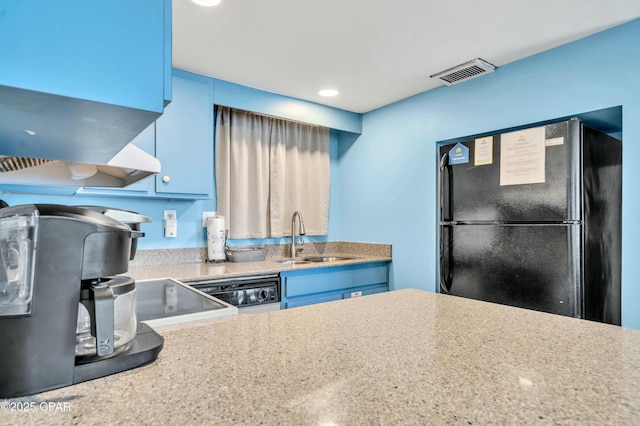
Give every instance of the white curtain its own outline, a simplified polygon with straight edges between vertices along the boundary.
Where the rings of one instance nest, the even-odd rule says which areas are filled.
[[[328,231],[329,193],[330,184],[329,129],[321,127],[284,120],[226,107],[217,106],[215,151],[216,171],[217,213],[224,216],[230,239],[280,237],[291,234],[291,218],[294,211],[299,211],[303,216],[307,235],[326,235]]]

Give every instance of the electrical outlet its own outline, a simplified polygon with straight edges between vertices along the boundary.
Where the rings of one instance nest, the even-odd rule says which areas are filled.
[[[164,231],[165,237],[169,238],[173,238],[177,237],[177,220],[173,219],[168,219],[164,221]]]
[[[216,212],[214,211],[203,211],[202,214],[202,227],[206,227],[207,226],[206,223],[208,218],[210,217],[214,217],[216,216]]]
[[[351,298],[357,297],[361,297],[362,295],[362,291],[357,291],[355,292],[351,292]]]
[[[164,234],[166,238],[173,238],[177,237],[177,221],[176,210],[164,210]]]

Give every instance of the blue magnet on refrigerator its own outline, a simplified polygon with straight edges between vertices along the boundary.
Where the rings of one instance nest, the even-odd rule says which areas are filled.
[[[461,143],[457,143],[449,152],[449,165],[462,164],[469,162],[469,149],[465,145]]]

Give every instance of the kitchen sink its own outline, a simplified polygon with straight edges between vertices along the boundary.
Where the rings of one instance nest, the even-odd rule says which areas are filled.
[[[310,256],[302,258],[292,258],[277,260],[275,261],[284,264],[294,265],[297,264],[322,263],[349,260],[354,259],[354,257],[340,256]]]
[[[327,262],[340,261],[353,259],[353,257],[337,256],[314,256],[310,257],[305,257],[304,259],[305,261],[314,262]]]
[[[285,259],[281,260],[277,260],[276,262],[284,264],[305,264],[310,263],[310,261],[301,259]]]

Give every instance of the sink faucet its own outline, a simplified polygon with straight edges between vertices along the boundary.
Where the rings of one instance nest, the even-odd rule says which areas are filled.
[[[290,257],[295,258],[298,250],[302,251],[302,247],[298,248],[296,246],[295,220],[297,215],[299,222],[299,235],[302,236],[306,234],[303,218],[301,212],[295,211],[292,216],[291,227],[291,237],[292,239],[290,249]],[[301,239],[303,246],[304,241]]]

